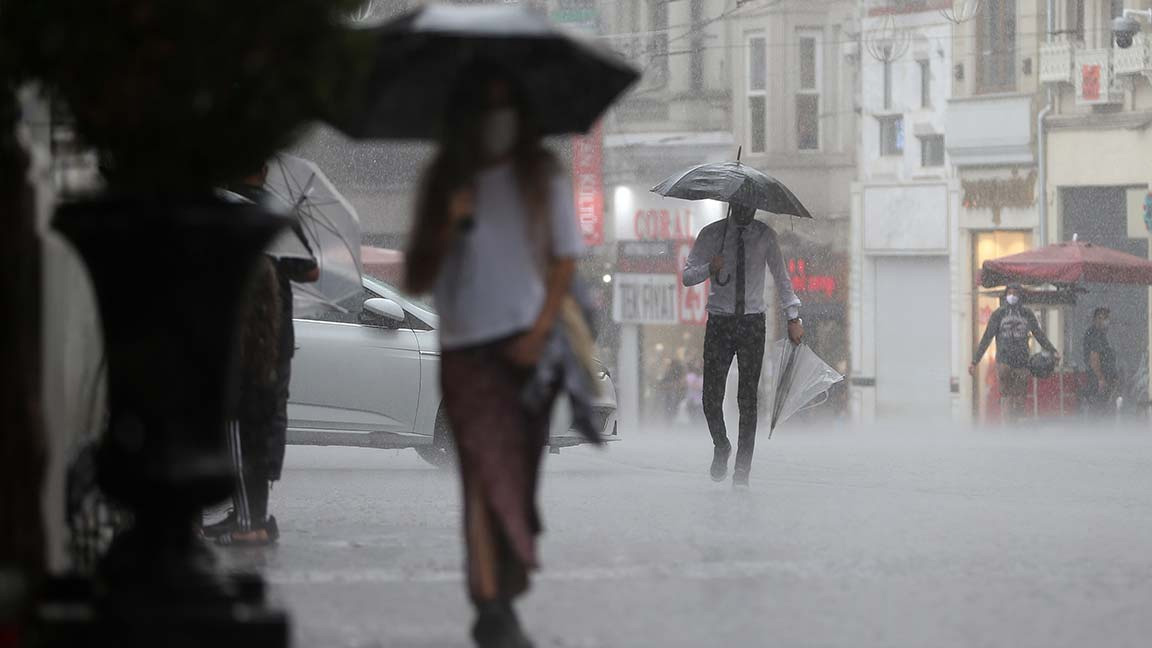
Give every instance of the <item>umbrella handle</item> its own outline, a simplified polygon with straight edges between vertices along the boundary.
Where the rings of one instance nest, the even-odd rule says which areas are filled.
[[[731,274],[725,279],[721,279],[718,274],[715,280],[715,283],[720,286],[725,286],[729,284],[731,280]]]

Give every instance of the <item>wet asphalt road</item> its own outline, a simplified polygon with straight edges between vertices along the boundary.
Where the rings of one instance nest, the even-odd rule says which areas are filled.
[[[700,430],[690,433],[634,435],[603,451],[573,448],[548,458],[542,503],[548,530],[542,541],[543,570],[520,610],[539,646],[574,648],[748,646],[1087,647],[1152,645],[1152,433],[1036,430],[1006,434],[939,430],[904,436],[865,431],[832,433],[797,430],[759,442],[751,489],[742,493],[708,480],[709,440]],[[457,487],[454,474],[426,466],[413,452],[293,446],[271,504],[284,534],[278,548],[229,552],[224,558],[233,569],[264,569],[278,600],[293,612],[295,646],[352,647],[466,647],[470,613],[461,582]]]

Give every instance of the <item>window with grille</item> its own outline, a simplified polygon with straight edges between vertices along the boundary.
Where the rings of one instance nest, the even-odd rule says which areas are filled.
[[[978,63],[977,92],[982,93],[1006,92],[1015,90],[1016,82],[1016,0],[983,0],[978,17]]]
[[[877,118],[879,123],[880,147],[880,155],[885,156],[899,156],[903,154],[904,148],[904,125],[902,116],[886,116]]]
[[[920,137],[921,155],[921,166],[927,168],[944,166],[945,157],[944,148],[944,135],[927,135]]]
[[[797,33],[798,61],[797,89],[795,96],[795,117],[797,150],[819,150],[821,146],[821,123],[820,114],[822,106],[821,96],[822,72],[821,42],[819,31],[803,30]]]
[[[762,36],[752,36],[747,39],[748,65],[747,63],[748,134],[750,152],[759,153],[766,151],[767,145],[766,127],[767,79],[767,52],[766,39]]]

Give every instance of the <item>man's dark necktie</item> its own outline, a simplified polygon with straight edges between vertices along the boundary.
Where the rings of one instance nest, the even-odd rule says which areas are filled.
[[[745,261],[745,245],[743,236],[744,228],[737,229],[737,240],[736,255],[737,257],[735,279],[735,315],[740,316],[745,315],[745,286],[746,282]]]

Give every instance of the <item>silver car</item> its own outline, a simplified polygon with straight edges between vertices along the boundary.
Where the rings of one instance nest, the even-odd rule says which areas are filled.
[[[330,312],[294,320],[297,346],[290,389],[288,440],[293,444],[354,446],[380,448],[414,448],[426,461],[439,466],[450,465],[453,456],[452,441],[442,408],[439,384],[438,317],[428,305],[401,295],[395,288],[379,280],[364,277],[363,309],[358,312]],[[598,426],[606,438],[617,437],[616,392],[610,374],[602,368],[599,373],[602,389],[595,407]],[[554,413],[550,447],[552,451],[584,442],[571,427],[567,399],[560,398]]]

